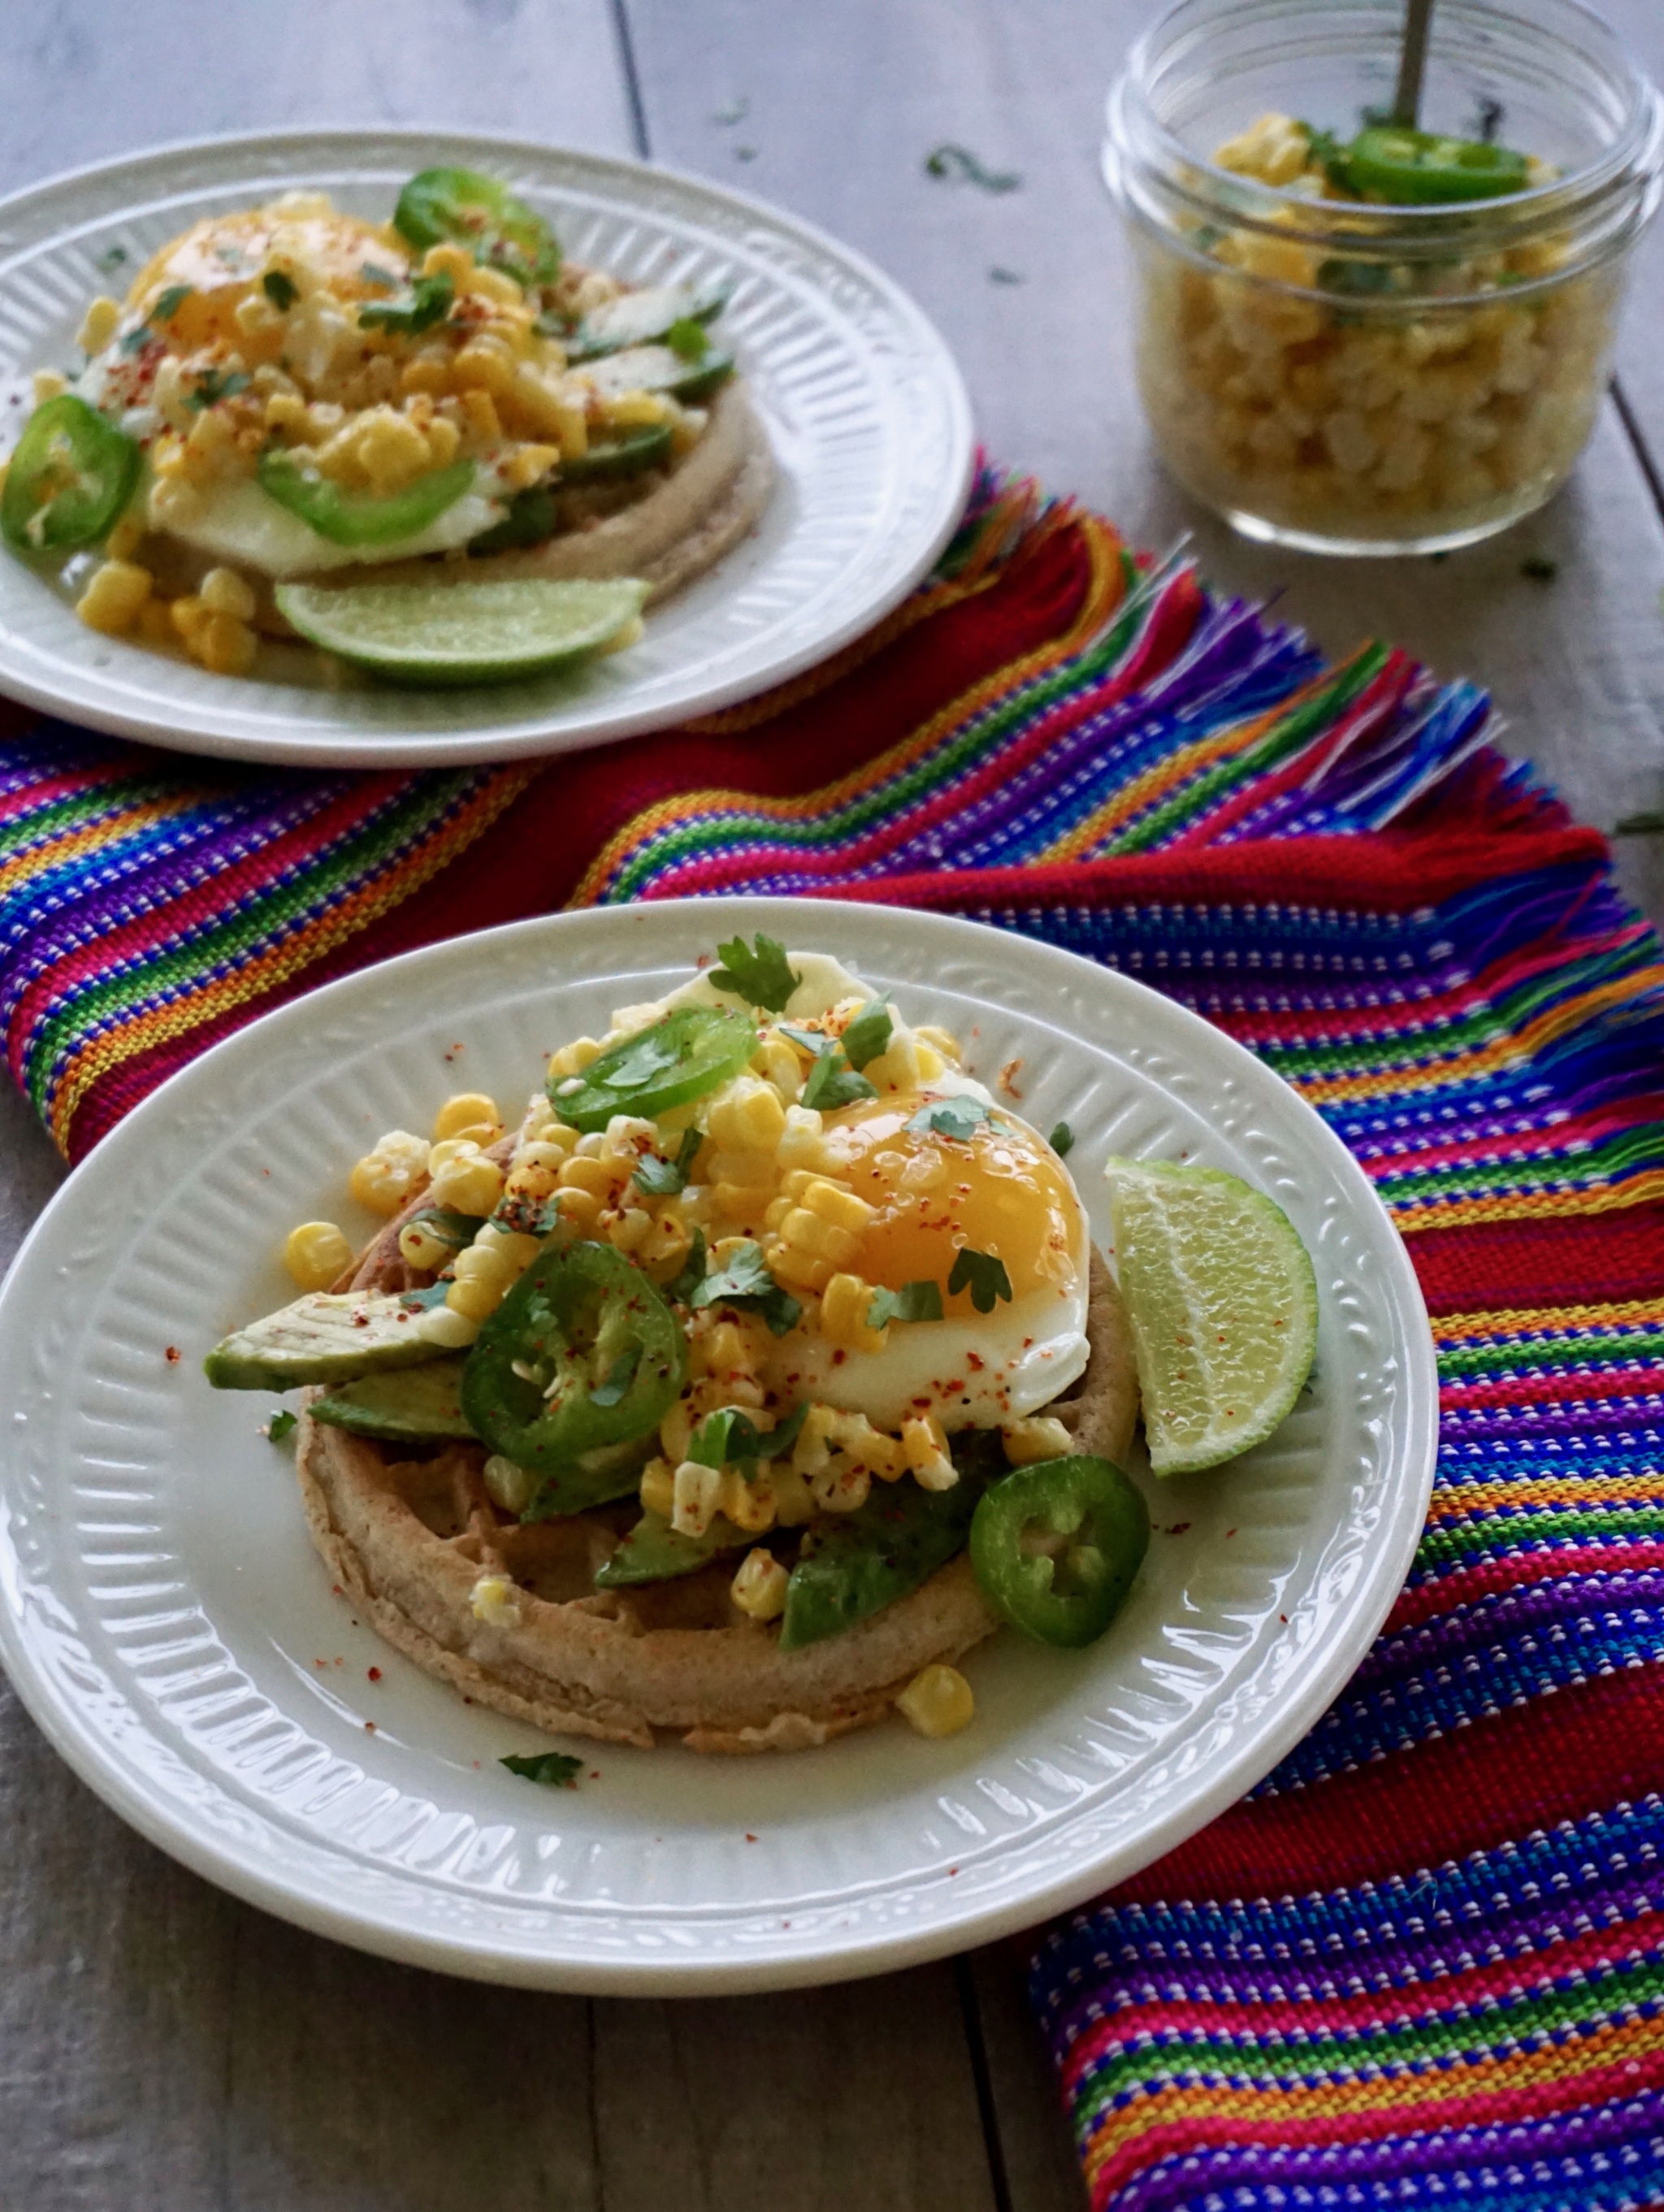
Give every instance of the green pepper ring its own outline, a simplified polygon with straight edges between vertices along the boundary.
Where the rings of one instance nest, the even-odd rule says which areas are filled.
[[[262,454],[258,464],[258,482],[268,495],[329,542],[350,546],[393,544],[419,535],[471,489],[476,475],[474,463],[463,459],[418,478],[404,490],[385,496],[349,492],[331,480],[304,475],[290,451],[273,447]]]
[[[979,1502],[970,1526],[969,1553],[979,1588],[1003,1620],[1039,1641],[1057,1648],[1078,1648],[1095,1641],[1107,1629],[1127,1594],[1148,1548],[1149,1511],[1141,1493],[1120,1469],[1101,1457],[1070,1455],[1019,1468],[991,1486]],[[1050,1548],[1024,1548],[1024,1534],[1038,1527]]]
[[[544,1478],[529,1517],[581,1511],[635,1487],[634,1445],[652,1434],[679,1393],[686,1373],[687,1343],[675,1314],[647,1277],[610,1244],[550,1241],[482,1326],[464,1369],[461,1406],[470,1425],[490,1449]],[[591,1394],[633,1357],[627,1383],[615,1403],[598,1406]],[[517,1370],[547,1369],[558,1387],[550,1399],[544,1384]]]
[[[653,1119],[703,1096],[745,1066],[756,1048],[759,1031],[748,1018],[727,1008],[684,1005],[604,1052],[575,1078],[550,1077],[547,1092],[558,1115],[584,1133],[604,1132],[613,1115],[622,1114]]]
[[[1377,125],[1363,129],[1338,157],[1348,185],[1360,194],[1382,193],[1392,205],[1454,204],[1503,197],[1527,189],[1530,171],[1525,155],[1483,141],[1461,139],[1394,125]]]
[[[15,549],[26,553],[61,552],[94,544],[106,535],[129,502],[141,471],[142,457],[139,446],[78,395],[64,392],[45,402],[33,412],[10,461],[0,499],[0,532]],[[56,489],[51,488],[52,471],[66,462],[70,481]]]
[[[559,247],[547,222],[499,180],[481,173],[455,167],[434,167],[413,176],[402,190],[393,217],[395,228],[412,245],[423,248],[450,240],[467,246],[483,263],[503,270],[526,287],[552,282],[561,269]]]

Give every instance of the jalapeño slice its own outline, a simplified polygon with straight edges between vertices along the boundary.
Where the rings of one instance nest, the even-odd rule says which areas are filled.
[[[1148,1547],[1150,1523],[1144,1498],[1121,1470],[1101,1458],[1072,1455],[1022,1468],[993,1484],[979,1502],[970,1527],[969,1552],[976,1580],[984,1595],[1007,1621],[1041,1642],[1058,1647],[1084,1646],[1102,1634],[1124,1600]]]
[[[703,1096],[743,1068],[756,1048],[759,1031],[746,1018],[726,1009],[685,1005],[601,1054],[579,1077],[551,1080],[548,1091],[556,1112],[568,1123],[586,1133],[604,1131],[614,1115],[627,1115],[651,1119]]]
[[[686,1340],[672,1311],[645,1274],[609,1244],[548,1244],[483,1326],[463,1369],[462,1409],[472,1431],[494,1450],[542,1479],[522,1517],[533,1520],[582,1510],[634,1489],[639,1471],[639,1443],[651,1436],[680,1390],[686,1368]]]
[[[1456,138],[1394,125],[1364,128],[1340,153],[1335,164],[1351,190],[1397,205],[1447,204],[1497,198],[1527,190],[1529,171],[1527,155],[1512,149],[1481,141]]]
[[[463,168],[437,167],[421,172],[404,186],[395,210],[394,226],[413,246],[423,248],[450,240],[466,246],[479,261],[505,272],[526,287],[550,283],[560,273],[560,252],[553,234],[545,221],[495,178]]]
[[[78,396],[64,392],[39,405],[30,417],[8,467],[0,502],[0,534],[18,550],[32,553],[67,551],[96,543],[106,533],[129,502],[141,468],[139,446]]]
[[[464,459],[419,478],[402,491],[386,496],[351,492],[332,480],[305,473],[292,454],[279,447],[264,453],[258,465],[258,482],[269,496],[331,543],[350,546],[392,544],[421,534],[472,487],[475,465]]]

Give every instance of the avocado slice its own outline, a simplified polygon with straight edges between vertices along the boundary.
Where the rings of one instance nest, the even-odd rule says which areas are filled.
[[[596,1573],[595,1587],[604,1590],[670,1579],[696,1571],[722,1552],[748,1546],[755,1541],[719,1514],[700,1538],[681,1534],[658,1514],[647,1510]]]
[[[585,454],[563,459],[560,470],[560,483],[565,485],[629,477],[668,463],[671,456],[672,437],[669,424],[641,425],[611,439],[592,441]]]
[[[203,1364],[208,1380],[215,1388],[283,1391],[307,1383],[342,1384],[381,1370],[409,1367],[438,1358],[454,1347],[434,1341],[423,1329],[424,1309],[442,1304],[447,1285],[434,1285],[427,1291],[401,1293],[375,1291],[312,1293],[232,1333],[210,1352]]]
[[[591,364],[588,372],[596,388],[604,398],[615,398],[634,391],[659,392],[690,403],[707,398],[733,373],[733,356],[709,347],[696,359],[689,361],[669,346],[653,343],[626,349]]]
[[[373,1373],[337,1387],[309,1407],[313,1419],[364,1437],[392,1442],[425,1439],[471,1438],[474,1433],[462,1413],[460,1395],[464,1357],[456,1355],[434,1359],[411,1370]]]
[[[677,324],[694,320],[703,325],[714,319],[726,305],[730,293],[726,286],[713,285],[699,288],[676,284],[647,288],[622,295],[592,310],[565,344],[568,362],[577,364],[661,339]]]

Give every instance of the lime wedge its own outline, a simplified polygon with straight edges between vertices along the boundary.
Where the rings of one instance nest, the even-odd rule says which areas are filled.
[[[1291,1410],[1311,1370],[1315,1342],[1318,1302],[1312,1262],[1290,1219],[1272,1201],[1228,1172],[1163,1162],[1111,1158],[1107,1165],[1118,1274],[1130,1322],[1151,1469],[1158,1475],[1199,1471],[1218,1465],[1266,1439]]]
[[[528,677],[613,645],[629,642],[649,587],[637,580],[569,580],[522,578],[319,585],[291,582],[276,587],[277,608],[304,637],[354,663],[398,680],[440,684],[488,684]]]

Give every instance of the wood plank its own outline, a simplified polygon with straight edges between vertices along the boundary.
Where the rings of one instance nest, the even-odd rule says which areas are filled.
[[[264,0],[258,9],[225,6],[221,0],[173,0],[135,11],[107,0],[9,0],[0,50],[0,108],[8,124],[0,148],[0,191],[9,191],[73,167],[177,139],[290,126],[423,123],[526,137],[610,154],[633,150],[629,108],[609,0],[404,0],[396,13],[365,10],[358,0]]]
[[[223,2177],[219,2202],[227,2212],[456,2212],[478,2204],[499,2212],[597,2212],[607,2203],[629,2212],[648,2200],[601,2189],[590,2112],[589,2008],[583,1999],[481,1986],[366,1957],[251,1911],[237,1911],[234,1988],[226,2051]]]
[[[1620,328],[1616,368],[1637,432],[1643,444],[1657,483],[1664,486],[1664,349],[1659,343],[1660,319],[1664,313],[1664,223],[1655,221],[1637,254],[1626,314]],[[1655,0],[1603,0],[1600,10],[1626,42],[1637,61],[1656,84],[1664,81],[1664,11]],[[1664,788],[1660,788],[1659,803],[1664,805]]]
[[[799,2212],[997,2212],[952,1969],[939,1966],[831,1989],[782,1996],[665,2003],[599,2002],[596,2006],[596,2118],[607,2208],[674,2203],[678,2212],[746,2212],[773,2203]]]
[[[1027,1948],[1018,1940],[985,1948],[957,1961],[974,2038],[981,2047],[1006,2203],[1016,2212],[1084,2212],[1088,2196],[1068,2122],[1061,2108],[1058,2075],[1037,2030],[1026,1990]]]
[[[965,371],[981,433],[993,457],[1107,511],[1139,543],[1160,545],[1190,530],[1206,573],[1224,587],[1278,604],[1334,653],[1369,631],[1397,638],[1447,674],[1464,673],[1491,687],[1509,724],[1505,744],[1558,782],[1580,816],[1603,826],[1664,796],[1664,526],[1610,405],[1570,486],[1544,512],[1491,544],[1443,560],[1338,562],[1292,555],[1241,541],[1173,486],[1153,461],[1131,380],[1130,260],[1097,172],[1104,90],[1148,9],[1139,0],[920,1],[903,9],[859,0],[832,9],[780,10],[770,0],[709,0],[695,12],[666,0],[628,0],[655,157],[767,195],[849,240],[902,279],[941,327]],[[944,140],[964,144],[992,169],[1021,172],[1022,188],[998,194],[928,177],[924,157]],[[1664,915],[1664,840],[1626,841],[1618,861],[1625,884],[1654,916]],[[1521,574],[1527,555],[1547,555],[1558,567],[1551,586]],[[1655,333],[1660,302],[1655,289],[1636,320]]]

